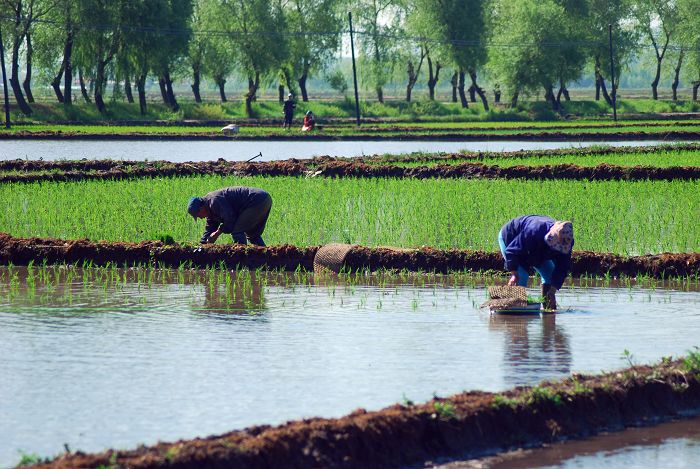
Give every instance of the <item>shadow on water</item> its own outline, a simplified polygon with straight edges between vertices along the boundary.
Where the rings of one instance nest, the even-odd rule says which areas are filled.
[[[489,318],[489,331],[503,331],[505,338],[505,350],[503,355],[504,365],[504,379],[508,386],[531,385],[531,380],[522,379],[535,373],[544,379],[570,374],[572,359],[568,336],[562,326],[556,325],[557,318],[556,314],[518,316],[514,315],[491,314]]]

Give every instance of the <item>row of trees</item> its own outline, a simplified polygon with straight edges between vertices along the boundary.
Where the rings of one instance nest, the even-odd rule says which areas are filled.
[[[204,76],[218,85],[221,101],[226,101],[225,83],[234,72],[247,78],[246,109],[249,115],[262,83],[278,82],[281,100],[286,87],[308,101],[307,79],[328,71],[347,37],[347,10],[353,11],[363,75],[382,103],[384,88],[399,66],[406,71],[406,99],[411,101],[413,88],[424,75],[430,99],[434,99],[436,85],[448,69],[454,99],[466,107],[478,97],[488,110],[488,96],[478,80],[486,74],[494,88],[494,101],[499,102],[502,89],[514,105],[521,96],[542,92],[555,111],[568,96],[567,86],[589,72],[595,75],[596,95],[611,103],[622,72],[643,46],[653,48],[655,73],[651,87],[653,99],[657,99],[662,67],[673,54],[673,95],[676,100],[682,66],[687,65],[695,99],[700,85],[700,22],[696,21],[700,0],[226,0],[0,0],[0,20],[10,71],[9,83],[20,110],[31,115],[32,83],[35,70],[51,84],[58,101],[70,108],[74,100],[71,85],[77,79],[83,98],[105,112],[105,86],[110,79],[129,102],[134,102],[134,86],[142,114],[146,112],[146,83],[149,78],[157,80],[164,103],[176,110],[179,106],[172,86],[175,78],[189,79],[196,102],[201,102],[200,85]],[[614,68],[611,72],[608,34],[611,25],[614,45]]]

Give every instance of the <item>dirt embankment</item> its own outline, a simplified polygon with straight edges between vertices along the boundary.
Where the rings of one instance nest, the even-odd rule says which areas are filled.
[[[318,158],[313,160],[289,160],[257,163],[216,161],[188,163],[169,163],[115,164],[105,161],[96,161],[80,163],[59,163],[54,166],[47,162],[35,162],[45,164],[17,164],[15,168],[32,168],[31,170],[11,168],[15,171],[37,171],[28,173],[20,172],[0,175],[0,183],[62,182],[96,180],[124,180],[140,178],[169,177],[184,177],[202,175],[237,176],[265,176],[383,178],[433,179],[438,178],[502,179],[563,180],[587,180],[596,181],[619,180],[629,181],[642,180],[700,180],[700,167],[617,166],[603,163],[595,166],[580,166],[572,164],[544,165],[540,166],[522,165],[504,167],[472,162],[457,164],[437,164],[425,166],[409,167],[394,165],[382,165],[327,158]]]
[[[421,133],[411,130],[404,133],[392,132],[361,132],[346,135],[322,132],[285,134],[275,133],[268,135],[239,135],[232,137],[212,132],[190,132],[181,134],[144,132],[114,133],[93,133],[50,131],[36,131],[0,132],[0,139],[79,140],[158,140],[181,141],[226,140],[255,141],[265,140],[290,141],[374,141],[392,140],[409,141],[551,141],[611,141],[660,140],[700,140],[700,131],[666,131],[662,130],[605,132],[588,131],[584,132],[566,132],[557,130],[528,131],[515,133],[467,132],[454,131],[444,132],[429,131]]]
[[[199,267],[224,265],[229,268],[243,267],[254,268],[263,267],[293,271],[299,269],[313,271],[313,261],[318,247],[298,247],[287,245],[271,246],[266,248],[228,244],[197,246],[176,244],[166,245],[159,241],[146,241],[139,243],[105,242],[92,242],[88,240],[62,240],[47,238],[18,238],[0,232],[0,264],[25,265],[30,262],[55,264],[70,263],[100,265],[110,263],[120,265],[147,265],[178,268],[181,264]],[[406,249],[354,246],[346,256],[344,264],[346,269],[375,271],[386,269],[447,273],[457,271],[489,271],[500,272],[504,269],[501,253],[460,250],[442,250],[426,247],[418,249]],[[658,278],[692,276],[700,274],[700,253],[680,254],[663,254],[628,257],[613,254],[584,251],[575,251],[572,260],[572,275],[621,276],[633,277],[643,275]]]
[[[686,366],[680,361],[665,361],[653,367],[641,366],[597,376],[577,376],[555,383],[544,383],[535,388],[517,388],[499,395],[482,392],[468,392],[445,398],[438,398],[421,405],[396,405],[374,412],[359,409],[344,417],[336,419],[315,418],[290,422],[276,427],[258,426],[217,436],[167,443],[125,451],[110,450],[96,454],[70,453],[37,467],[68,468],[119,467],[140,468],[170,467],[187,468],[212,467],[267,468],[353,468],[418,466],[428,461],[445,461],[493,454],[515,447],[534,446],[549,442],[588,436],[606,430],[620,430],[627,426],[653,422],[699,411],[700,403],[700,385],[698,370]]]

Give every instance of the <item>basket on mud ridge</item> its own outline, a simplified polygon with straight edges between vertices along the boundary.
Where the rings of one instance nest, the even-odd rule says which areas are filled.
[[[347,244],[333,243],[322,246],[315,255],[313,264],[315,273],[326,273],[330,272],[335,273],[339,273],[343,266],[347,255],[355,245]]]
[[[492,313],[505,314],[534,314],[540,312],[541,304],[542,303],[528,300],[526,289],[520,286],[493,286],[488,289],[489,300],[482,304],[481,308],[489,308]]]

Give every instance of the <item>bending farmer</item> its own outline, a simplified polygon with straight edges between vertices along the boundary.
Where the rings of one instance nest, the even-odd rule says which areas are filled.
[[[529,270],[532,266],[540,275],[542,280],[542,294],[544,298],[543,309],[556,310],[556,301],[555,294],[561,287],[571,268],[571,253],[574,242],[572,222],[566,221],[557,221],[549,217],[536,215],[527,215],[510,220],[500,230],[498,239],[501,251],[505,261],[505,268],[511,272],[512,276],[507,285],[517,285],[527,287],[529,276]]]
[[[246,237],[253,245],[266,246],[261,236],[265,228],[272,204],[271,196],[262,189],[250,187],[229,187],[208,193],[203,197],[192,197],[189,202],[187,210],[194,218],[206,218],[206,224],[204,233],[200,241],[202,243],[215,243],[218,237],[223,233],[231,234],[235,243],[247,244]]]

